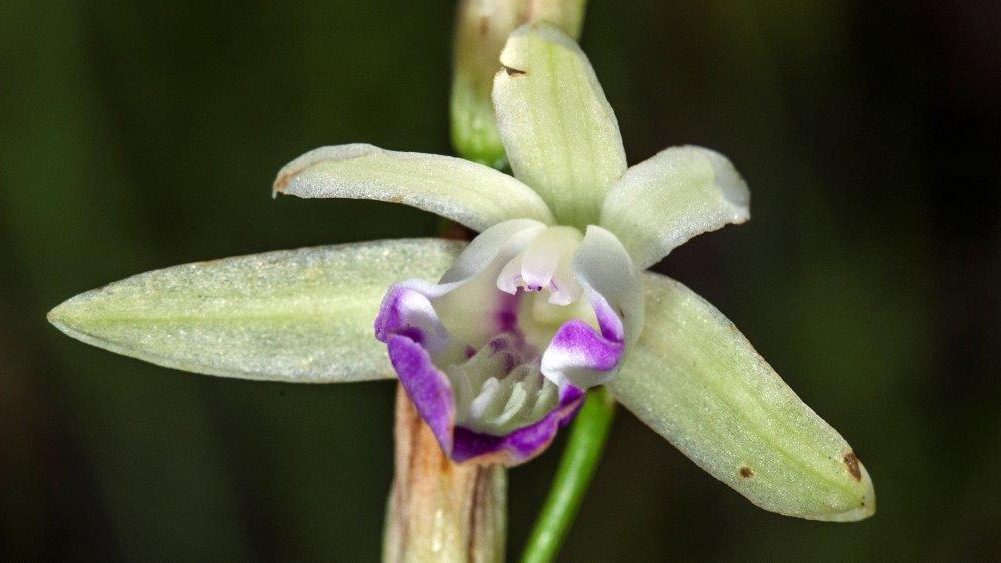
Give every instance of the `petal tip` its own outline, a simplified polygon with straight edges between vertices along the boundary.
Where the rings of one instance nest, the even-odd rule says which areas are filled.
[[[64,302],[48,311],[46,315],[46,320],[51,324],[57,326],[57,328],[65,314],[65,306],[66,302]]]
[[[854,453],[850,451],[843,458],[844,472],[850,484],[849,490],[838,507],[829,512],[815,514],[803,515],[806,519],[831,522],[854,522],[866,519],[874,515],[876,511],[876,498],[873,483],[869,474],[865,467]]]
[[[82,310],[82,297],[90,292],[69,298],[47,312],[46,316],[46,320],[56,328],[74,338],[79,338],[79,317]]]
[[[692,147],[699,149],[708,159],[713,171],[715,179],[715,184],[718,188],[724,200],[731,205],[734,211],[734,223],[741,223],[749,219],[750,191],[746,182],[728,158],[719,152],[702,147]]]
[[[108,340],[99,326],[92,324],[94,309],[95,302],[92,298],[99,290],[92,290],[68,299],[50,310],[46,315],[46,320],[58,330],[69,337],[89,345],[126,355],[131,355],[117,346],[113,340]]]
[[[279,170],[272,185],[272,195],[282,194],[302,196],[301,191],[297,189],[297,184],[295,180],[298,176],[312,167],[325,161],[337,162],[365,156],[383,150],[367,143],[352,143],[341,145],[323,146],[310,150],[289,162]]]

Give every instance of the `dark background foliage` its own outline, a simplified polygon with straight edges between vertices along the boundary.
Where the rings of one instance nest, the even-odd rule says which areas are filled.
[[[71,295],[138,272],[190,261],[324,243],[434,234],[434,216],[377,202],[271,200],[268,185],[281,164],[315,145],[362,141],[402,150],[448,153],[447,102],[452,11],[450,2],[190,2],[42,2],[7,0],[0,4],[0,515],[0,557],[114,559],[377,559],[384,501],[391,474],[391,383],[305,386],[228,380],[178,373],[98,350],[65,337],[44,322],[45,311]],[[874,476],[880,509],[873,519],[850,526],[807,522],[762,512],[708,476],[622,410],[591,493],[563,554],[566,560],[652,561],[673,558],[856,560],[1001,557],[1001,455],[998,190],[1001,177],[1001,9],[995,1],[592,1],[582,41],[618,115],[631,163],[669,145],[695,142],[728,154],[752,186],[754,221],[693,240],[657,268],[686,282],[728,314],[801,396],[849,439]],[[537,462],[511,472],[511,553],[518,553],[553,470],[560,444]]]

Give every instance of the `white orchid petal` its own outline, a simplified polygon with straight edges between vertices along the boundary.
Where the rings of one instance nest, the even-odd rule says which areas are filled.
[[[601,227],[592,225],[587,230],[581,247],[574,257],[573,266],[578,280],[587,290],[603,297],[614,314],[621,319],[627,346],[631,346],[639,338],[644,326],[644,309],[643,286],[638,270],[620,241],[613,233]],[[600,317],[601,311],[595,311]]]
[[[523,254],[519,254],[508,262],[503,268],[497,279],[496,285],[498,289],[511,295],[515,295],[524,282],[522,275],[522,266]]]
[[[498,279],[507,263],[519,255],[532,240],[546,229],[545,225],[532,220],[512,220],[493,226],[474,239],[456,261],[455,265],[442,277],[440,284],[443,289],[434,303],[447,328],[457,337],[477,348],[496,333],[500,322],[499,316],[515,296],[498,291]]]
[[[540,233],[547,229],[545,224],[529,219],[515,219],[494,225],[478,235],[473,240],[456,260],[452,267],[443,275],[440,283],[449,284],[468,279],[480,273],[500,254],[507,255],[515,255]]]
[[[612,187],[603,203],[600,224],[617,235],[629,252],[638,268],[644,269],[656,263],[673,249],[699,234],[718,229],[729,223],[741,223],[749,219],[750,194],[746,184],[726,157],[712,150],[691,146],[669,148],[630,168]]]

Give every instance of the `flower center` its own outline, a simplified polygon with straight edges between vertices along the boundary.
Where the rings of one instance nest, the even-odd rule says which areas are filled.
[[[517,315],[519,328],[529,343],[541,350],[545,349],[557,329],[570,319],[580,319],[597,329],[597,321],[590,303],[580,297],[584,291],[575,278],[572,269],[572,260],[583,239],[580,231],[571,227],[557,226],[546,229],[513,258],[506,263],[497,278],[496,283],[498,289],[509,294],[519,296]]]
[[[455,392],[457,425],[479,432],[501,435],[537,421],[559,404],[560,388],[541,373],[541,351],[545,351],[558,328],[571,319],[580,319],[593,326],[598,325],[588,300],[582,299],[583,289],[574,277],[572,260],[583,239],[581,232],[571,227],[557,226],[546,228],[501,266],[495,280],[496,289],[512,296],[501,300],[507,303],[499,329],[479,350],[470,349],[465,362],[449,366],[445,371]]]
[[[549,293],[548,302],[555,305],[567,305],[578,299],[583,290],[574,277],[571,267],[571,262],[574,253],[579,247],[583,239],[582,234],[576,228],[561,226],[547,228],[504,266],[497,278],[497,288],[512,295],[516,295],[518,288],[528,292],[539,292],[547,289]]]
[[[541,375],[539,353],[515,333],[507,332],[496,336],[463,363],[450,366],[444,370],[452,385],[456,406],[456,424],[474,431],[497,435],[502,435],[537,421],[556,406],[559,398],[558,387]]]
[[[571,227],[550,226],[528,219],[516,219],[495,224],[473,239],[436,284],[415,278],[394,284],[385,297],[374,325],[377,339],[387,344],[390,359],[404,388],[444,449],[457,461],[495,455],[520,461],[539,452],[580,408],[587,389],[612,379],[625,350],[626,310],[633,327],[642,322],[642,291],[630,258],[614,235],[598,226],[589,226],[586,235]]]

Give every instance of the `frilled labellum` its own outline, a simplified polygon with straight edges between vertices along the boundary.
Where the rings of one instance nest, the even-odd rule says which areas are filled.
[[[587,389],[612,379],[628,346],[635,341],[642,323],[642,294],[637,272],[619,239],[601,227],[590,226],[585,233],[567,226],[549,226],[533,220],[510,220],[487,229],[471,243],[437,285],[419,279],[395,283],[385,298],[375,325],[377,339],[387,344],[390,359],[404,388],[445,452],[454,460],[515,465],[533,458],[548,446],[558,429],[569,422],[579,408]]]

